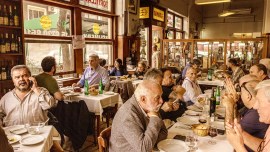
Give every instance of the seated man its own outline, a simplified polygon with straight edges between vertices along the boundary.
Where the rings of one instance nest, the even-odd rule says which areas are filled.
[[[241,90],[241,97],[243,102],[245,106],[245,110],[242,112],[240,122],[242,129],[251,135],[258,138],[263,139],[264,136],[269,125],[261,122],[259,122],[259,115],[257,110],[253,108],[256,102],[256,98],[255,89],[256,85],[261,81],[255,76],[251,75],[246,75],[239,79]],[[248,148],[247,148],[249,152],[253,151],[252,150]]]
[[[64,100],[64,94],[60,92],[57,82],[55,78],[53,78],[53,76],[56,72],[56,63],[55,58],[51,56],[48,56],[44,58],[41,63],[41,66],[44,72],[36,76],[35,78],[37,82],[38,86],[46,88],[52,96],[54,96],[55,99],[60,101]]]
[[[28,67],[24,65],[17,65],[12,68],[11,71],[12,80],[14,84],[15,88],[3,96],[0,102],[0,125],[8,126],[15,125],[24,124],[38,121],[42,121],[44,122],[48,119],[47,114],[47,110],[51,108],[51,107],[55,105],[55,100],[49,93],[45,88],[38,87],[35,78],[31,77],[31,73]]]
[[[265,152],[269,152],[270,150],[270,143],[269,145],[270,139],[270,135],[269,137],[270,132],[270,128],[268,126],[268,128],[265,135],[263,139],[250,135],[249,133],[243,130],[241,126],[237,121],[235,118],[234,125],[227,123],[226,124],[226,130],[227,138],[232,146],[233,146],[236,152],[247,152],[247,150],[244,145],[248,146],[252,151]],[[262,81],[256,86],[255,90],[257,90],[256,98],[257,100],[253,107],[253,108],[257,110],[259,115],[259,121],[266,124],[270,124],[270,109],[269,111],[270,103],[270,80],[264,80],[266,81]],[[229,96],[225,96],[223,100],[231,100]]]
[[[110,140],[109,147],[110,152],[125,152],[130,151],[147,152],[151,151],[156,144],[167,137],[167,130],[162,120],[159,116],[158,110],[163,102],[161,96],[162,90],[159,84],[153,82],[148,80],[144,80],[136,89],[134,95],[126,102],[120,107],[113,120]]]
[[[161,109],[160,108],[160,112],[162,119],[169,119],[174,121],[184,113],[186,109],[186,105],[180,100],[183,100],[183,95],[185,91],[185,90],[183,87],[179,86],[174,86],[173,80],[172,78],[172,74],[171,70],[165,68],[163,71],[162,89],[163,91],[162,98],[164,102]],[[171,99],[168,98],[171,96]]]
[[[202,95],[202,92],[199,85],[198,86],[197,79],[197,73],[196,69],[195,69],[191,67],[187,70],[187,72],[186,77],[183,82],[182,87],[185,88],[186,91],[183,97],[185,102],[186,102],[187,106],[194,104],[197,100],[197,98],[201,93]]]
[[[261,64],[265,65],[265,66],[267,69],[268,76],[270,79],[270,58],[266,58],[262,59],[258,62]]]
[[[89,56],[89,67],[86,68],[79,82],[72,84],[73,87],[77,86],[79,87],[83,87],[84,85],[85,80],[88,79],[88,82],[89,86],[98,86],[100,79],[102,79],[103,86],[105,86],[108,82],[109,84],[109,78],[107,70],[99,65],[99,56],[95,54],[93,54]]]
[[[269,79],[267,72],[267,68],[262,64],[255,64],[257,65],[253,65],[250,69],[249,71],[251,75],[254,75],[261,81]]]

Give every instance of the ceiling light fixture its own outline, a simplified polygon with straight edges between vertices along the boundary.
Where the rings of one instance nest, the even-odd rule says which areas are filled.
[[[235,12],[231,11],[224,11],[221,13],[217,15],[220,17],[225,17],[235,14]]]
[[[195,0],[195,4],[200,5],[210,4],[219,3],[231,2],[231,0]]]

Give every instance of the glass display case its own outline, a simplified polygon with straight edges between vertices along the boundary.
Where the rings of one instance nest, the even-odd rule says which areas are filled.
[[[183,40],[164,40],[163,43],[163,56],[162,54],[163,60],[163,66],[170,66],[183,67],[189,62],[193,55],[192,56],[193,44],[193,40],[187,40],[181,39]]]

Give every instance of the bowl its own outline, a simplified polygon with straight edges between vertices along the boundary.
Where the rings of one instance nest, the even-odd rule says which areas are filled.
[[[89,94],[93,96],[95,96],[99,94],[100,93],[96,90],[94,91],[90,91]]]
[[[194,124],[193,126],[192,124],[192,129],[195,134],[199,136],[207,136],[208,134],[208,132],[209,126],[205,124]]]
[[[35,123],[29,123],[25,125],[26,128],[29,134],[33,135],[37,135],[40,134],[41,129],[44,125],[44,123],[40,123],[39,122]]]

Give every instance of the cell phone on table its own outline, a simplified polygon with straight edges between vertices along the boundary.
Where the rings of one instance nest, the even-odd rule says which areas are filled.
[[[186,136],[181,135],[177,135],[173,138],[176,139],[180,140],[185,141],[186,137]]]

